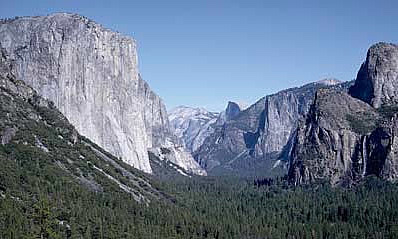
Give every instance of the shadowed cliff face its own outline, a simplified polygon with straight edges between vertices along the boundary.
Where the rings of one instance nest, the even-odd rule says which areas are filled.
[[[141,79],[138,69],[137,52],[136,42],[131,38],[112,31],[84,17],[73,14],[59,13],[43,17],[24,17],[11,20],[0,21],[0,42],[14,60],[16,64],[16,77],[34,88],[41,96],[54,102],[56,107],[63,113],[79,132],[124,161],[133,166],[146,172],[151,173],[147,149],[164,146],[173,147],[169,142],[175,142],[175,138],[171,133],[165,107],[161,99],[153,93],[146,82]]]
[[[295,134],[292,151],[290,156],[289,179],[294,184],[310,183],[319,180],[327,180],[333,184],[350,185],[354,184],[365,176],[372,175],[391,180],[396,180],[398,171],[397,125],[397,119],[398,107],[391,93],[397,90],[395,86],[398,80],[394,75],[398,70],[395,57],[396,51],[396,45],[379,43],[369,49],[366,62],[362,65],[355,83],[350,89],[350,95],[332,90],[319,90],[308,114],[305,120],[300,122]]]
[[[225,111],[225,120],[228,120],[226,121],[233,119],[239,115],[242,109],[240,107],[237,103],[229,101],[227,107]]]
[[[194,154],[195,159],[205,168],[209,171],[215,171],[231,172],[237,174],[258,174],[267,175],[275,162],[280,157],[280,153],[286,149],[286,145],[291,137],[292,132],[296,127],[298,119],[304,116],[307,112],[312,102],[317,89],[326,87],[335,88],[342,91],[346,91],[350,83],[341,83],[335,80],[328,80],[326,81],[316,82],[301,87],[289,89],[264,97],[248,108],[240,112],[234,117],[226,121],[221,125],[216,127],[213,134],[206,138],[203,144]]]
[[[386,104],[394,104],[398,103],[398,45],[385,43],[379,43],[372,46],[368,51],[366,60],[362,65],[358,73],[355,84],[349,91],[353,97],[360,99],[376,108]]]
[[[370,134],[376,127],[376,122],[368,119],[377,119],[378,115],[376,111],[366,103],[351,97],[347,94],[330,90],[319,90],[316,95],[316,98],[306,119],[299,123],[291,157],[295,159],[290,162],[289,176],[297,184],[305,182],[315,181],[316,179],[329,178],[333,184],[348,179],[353,179],[357,177],[361,177],[363,173],[366,155],[363,154],[363,148],[366,147],[367,138],[362,135]]]

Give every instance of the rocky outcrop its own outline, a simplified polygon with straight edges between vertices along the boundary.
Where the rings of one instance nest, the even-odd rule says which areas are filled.
[[[206,138],[200,148],[194,152],[194,157],[206,170],[210,171],[217,167],[222,166],[234,160],[234,158],[247,150],[244,136],[246,132],[254,131],[257,129],[258,125],[259,116],[264,108],[263,103],[264,99],[261,99],[256,103],[233,117],[230,115],[226,118],[226,111],[222,112],[216,122],[215,130],[210,136]],[[230,102],[226,108],[231,108],[231,104]]]
[[[214,126],[219,114],[214,112],[210,112],[202,108],[193,108],[184,106],[180,106],[173,109],[169,112],[169,120],[173,131],[176,136],[181,140],[183,145],[191,152],[193,152],[199,148],[202,144],[206,137],[207,137],[214,132]]]
[[[164,147],[166,142],[172,140],[176,145],[177,143],[176,138],[171,129],[168,118],[168,114],[165,106],[160,97],[155,94],[150,88],[148,84],[139,75],[138,88],[144,103],[143,108],[143,117],[148,137],[148,147]]]
[[[298,119],[303,118],[307,113],[314,98],[315,92],[319,89],[326,88],[335,89],[342,92],[347,91],[352,82],[342,82],[332,78],[328,78],[320,81],[308,84],[299,88],[289,89],[270,96],[266,96],[266,105],[264,113],[265,114],[264,123],[261,127],[264,131],[259,137],[260,143],[256,153],[259,155],[264,155],[281,152],[285,147],[292,133],[297,126]]]
[[[244,103],[239,103],[231,101],[229,101],[225,110],[220,113],[216,121],[216,125],[222,125],[227,121],[229,121],[237,117],[240,113],[241,112],[247,108],[247,105],[243,104]]]
[[[362,65],[355,83],[349,90],[351,95],[333,90],[319,90],[308,114],[305,120],[301,121],[295,133],[290,159],[288,177],[291,183],[298,184],[309,183],[324,179],[334,185],[353,185],[365,176],[372,175],[395,181],[398,177],[397,138],[397,119],[398,107],[390,93],[395,91],[394,86],[393,72],[397,72],[398,68],[390,68],[397,62],[388,62],[396,59],[389,57],[383,60],[376,60],[377,67],[372,63],[375,56],[391,56],[395,54],[396,49],[387,44],[377,44],[369,50],[366,62]],[[390,69],[385,71],[381,69]]]
[[[176,139],[171,133],[165,107],[160,98],[151,91],[147,83],[140,78],[138,67],[136,42],[131,38],[105,28],[98,24],[84,17],[74,14],[59,13],[42,17],[23,17],[10,20],[4,20],[0,22],[0,42],[14,60],[16,64],[16,77],[34,88],[41,96],[54,102],[55,106],[63,113],[79,132],[124,161],[133,166],[146,172],[151,173],[147,149],[162,146],[168,141],[172,141]]]
[[[306,182],[312,182],[318,179],[328,178],[334,184],[360,177],[364,174],[366,153],[363,149],[367,147],[367,142],[372,131],[376,129],[376,121],[372,119],[378,119],[378,113],[369,105],[344,93],[331,90],[319,90],[307,118],[300,123],[296,134],[292,152],[289,170],[289,178],[296,184],[300,184]]]
[[[226,109],[225,112],[226,119],[227,121],[232,119],[238,116],[241,111],[241,109],[239,105],[237,103],[233,102],[229,101]]]
[[[246,165],[251,164],[255,161],[259,163],[251,165],[253,170],[265,164],[272,165],[267,160],[275,160],[285,148],[297,124],[298,119],[304,116],[307,112],[312,102],[317,89],[326,87],[335,88],[339,90],[346,91],[350,83],[341,83],[336,80],[329,80],[312,83],[301,87],[284,90],[275,94],[264,97],[234,117],[215,129],[215,132],[205,140],[203,144],[194,154],[195,159],[205,168],[210,171],[220,166],[229,170],[239,171],[243,164]],[[268,174],[267,170],[263,170],[262,174]]]
[[[175,147],[163,147],[150,149],[150,152],[160,160],[174,164],[183,170],[176,169],[181,175],[187,176],[190,174],[205,176],[207,175],[207,172],[203,169],[200,166],[193,158],[191,154],[183,146]]]
[[[398,45],[385,43],[379,43],[372,46],[368,51],[366,60],[362,65],[359,71],[354,85],[350,90],[351,95],[368,103],[374,107],[377,108],[385,104],[394,104],[398,103]]]

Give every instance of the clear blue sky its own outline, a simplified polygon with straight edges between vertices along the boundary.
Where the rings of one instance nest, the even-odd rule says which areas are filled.
[[[128,0],[124,1],[100,0],[85,1],[81,0],[0,0],[0,18],[26,15],[44,15],[54,12],[75,12],[86,16],[107,27],[133,37],[138,41],[140,68],[143,77],[164,100],[168,108],[179,105],[202,106],[212,110],[222,110],[228,100],[242,101],[252,103],[262,96],[287,88],[297,86],[326,77],[335,77],[341,80],[349,80],[354,78],[369,46],[377,41],[398,42],[398,0],[316,1],[218,0]]]

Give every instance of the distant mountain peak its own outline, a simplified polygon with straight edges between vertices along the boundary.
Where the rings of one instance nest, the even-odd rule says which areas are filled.
[[[322,79],[316,82],[316,83],[328,86],[336,85],[341,83],[343,82],[335,78],[325,78],[323,79]]]
[[[226,120],[229,120],[234,118],[242,111],[241,106],[237,103],[230,101],[229,100],[227,107],[225,111],[225,114]]]
[[[213,131],[213,125],[216,121],[219,116],[219,113],[209,111],[204,108],[196,108],[185,106],[178,106],[169,111],[168,115],[170,123],[175,135],[180,139],[187,149],[192,152],[199,148],[203,142],[206,137],[210,135]]]

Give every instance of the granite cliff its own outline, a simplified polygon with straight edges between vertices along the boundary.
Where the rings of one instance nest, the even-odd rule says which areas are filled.
[[[0,44],[0,159],[3,171],[1,177],[2,190],[18,195],[25,195],[19,192],[25,192],[27,196],[18,200],[25,203],[37,199],[38,195],[26,189],[33,186],[38,189],[38,181],[41,189],[50,191],[50,187],[54,188],[54,184],[58,183],[65,187],[76,188],[107,194],[112,192],[116,195],[121,192],[128,194],[131,199],[147,204],[152,200],[164,198],[162,193],[153,187],[150,180],[142,173],[121,161],[79,134],[63,115],[55,108],[53,102],[47,100],[38,95],[36,91],[15,76],[16,70],[14,63]],[[19,171],[23,173],[21,175],[15,174]]]
[[[308,84],[301,87],[293,88],[281,91],[275,94],[264,97],[246,109],[240,112],[231,110],[235,115],[216,127],[213,134],[206,138],[203,144],[194,154],[195,159],[207,170],[217,174],[221,173],[250,174],[269,175],[272,168],[281,162],[278,159],[285,157],[284,153],[288,147],[289,140],[297,124],[298,119],[304,116],[307,112],[312,102],[317,89],[328,87],[346,91],[351,82],[343,83],[333,79],[329,79]]]
[[[148,149],[159,147],[173,147],[177,144],[175,136],[171,133],[166,110],[162,100],[151,90],[146,82],[141,79],[138,68],[136,40],[110,30],[84,17],[74,14],[58,13],[41,17],[21,17],[0,21],[0,42],[15,62],[16,78],[25,82],[46,99],[53,101],[55,105],[77,129],[80,133],[129,164],[151,174],[151,169],[148,157]],[[194,161],[192,170],[204,175],[204,173]],[[176,159],[177,163],[192,160],[191,158]]]
[[[398,48],[396,44],[383,43],[379,43],[370,47],[368,51],[366,60],[362,65],[358,73],[355,85],[350,90],[350,95],[356,98],[360,99],[376,108],[378,108],[386,104],[398,104]]]
[[[214,126],[220,114],[214,112],[210,112],[205,109],[201,108],[195,108],[183,106],[180,106],[173,109],[169,112],[169,119],[172,129],[177,137],[181,140],[183,145],[191,152],[196,151],[202,144],[206,137],[208,137],[214,130]]]
[[[196,108],[181,106],[172,109],[169,114],[169,120],[171,124],[171,127],[174,133],[182,142],[188,150],[192,153],[199,149],[204,142],[206,138],[210,136],[214,132],[215,128],[236,117],[242,111],[246,108],[244,104],[229,101],[225,110],[219,113],[207,111],[205,108]]]
[[[332,90],[319,90],[308,114],[305,119],[300,122],[294,137],[290,160],[288,176],[291,183],[298,184],[309,183],[321,180],[325,180],[335,185],[352,185],[368,175],[372,175],[393,181],[398,178],[398,147],[397,143],[398,115],[398,105],[395,98],[396,87],[398,83],[398,46],[393,44],[379,43],[369,49],[366,60],[362,65],[358,73],[355,83],[349,90],[349,94]]]

